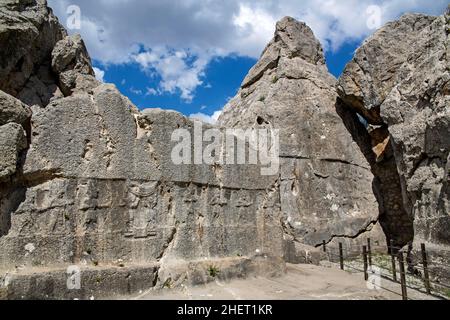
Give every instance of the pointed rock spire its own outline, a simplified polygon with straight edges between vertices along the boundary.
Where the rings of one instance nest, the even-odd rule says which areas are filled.
[[[264,50],[259,61],[250,71],[242,83],[242,88],[248,87],[260,79],[266,71],[277,67],[280,57],[290,58],[299,57],[305,61],[314,65],[324,65],[325,61],[322,47],[312,31],[304,22],[300,22],[291,17],[285,17],[277,22],[274,37]]]
[[[320,43],[315,37],[313,32],[304,22],[300,22],[291,17],[285,17],[279,21],[276,26],[275,37],[275,41],[281,47],[280,54],[289,57],[300,57],[306,61],[315,64],[324,64],[325,61],[323,53],[323,49]]]
[[[320,245],[324,239],[330,240],[337,234],[353,237],[372,229],[371,222],[377,220],[379,213],[372,187],[373,175],[368,169],[369,165],[336,111],[337,94],[335,89],[336,79],[329,73],[325,64],[322,47],[308,26],[289,17],[285,17],[277,23],[274,37],[264,51],[260,59],[247,76],[240,91],[225,107],[218,123],[225,127],[244,129],[252,128],[278,130],[280,145],[280,200],[283,216],[297,241],[313,246]],[[380,229],[373,228],[370,237],[382,243],[384,236]],[[316,218],[319,211],[321,215],[320,223]]]

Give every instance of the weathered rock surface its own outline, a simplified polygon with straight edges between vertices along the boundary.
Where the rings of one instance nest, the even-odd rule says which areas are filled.
[[[20,101],[0,90],[0,125],[4,125],[8,123],[12,123],[12,122],[23,125],[26,125],[29,120],[31,116],[31,109]]]
[[[417,39],[423,39],[421,33],[437,18],[424,15],[410,14],[403,16],[400,20],[388,23],[367,40],[357,51],[352,62],[348,64],[339,80],[340,97],[348,104],[354,106],[370,123],[380,125],[384,123],[380,114],[380,107],[392,90],[399,82],[407,77],[409,72],[405,67],[408,57],[411,53],[411,48],[417,46]]]
[[[54,100],[45,108],[33,107],[31,142],[23,168],[23,175],[15,186],[7,185],[2,193],[2,216],[10,217],[5,236],[0,239],[0,268],[11,268],[18,265],[30,267],[60,266],[84,263],[92,265],[156,263],[167,272],[167,266],[177,261],[187,261],[212,258],[251,257],[258,255],[272,256],[281,265],[282,243],[282,231],[279,222],[279,194],[276,188],[276,177],[261,177],[258,166],[245,166],[173,165],[170,155],[175,143],[170,141],[173,130],[180,128],[194,129],[194,123],[177,113],[159,110],[147,110],[141,113],[111,85],[98,84],[91,94],[76,93],[69,97]],[[158,278],[163,284],[167,280]],[[22,197],[15,196],[20,191]]]
[[[320,245],[324,239],[328,243],[335,238],[344,237],[354,238],[360,234],[371,229],[378,219],[378,206],[371,187],[373,177],[368,163],[348,132],[336,112],[336,104],[337,94],[335,89],[336,79],[328,72],[320,43],[305,24],[286,17],[277,24],[274,38],[265,49],[259,61],[251,70],[245,79],[238,94],[225,108],[219,120],[220,125],[241,128],[268,128],[280,130],[280,144],[281,164],[280,185],[281,207],[284,217],[285,232],[300,242],[315,246]],[[373,234],[373,238],[383,240],[380,232]]]
[[[5,0],[0,3],[0,47],[8,49],[0,52],[0,89],[13,96],[30,106],[34,105],[45,106],[54,98],[71,95],[80,81],[79,77],[83,75],[94,75],[90,59],[83,41],[79,35],[69,36],[48,7],[45,0]]]
[[[164,286],[171,282],[178,285],[186,281],[197,283],[211,280],[208,269],[218,268],[220,273],[238,276],[257,273],[276,274],[284,271],[283,250],[283,234],[280,222],[278,175],[262,177],[260,165],[192,164],[175,165],[171,158],[172,149],[178,142],[171,139],[174,130],[185,129],[193,138],[196,124],[179,113],[154,109],[140,111],[112,85],[102,84],[95,80],[89,56],[79,36],[66,36],[59,25],[47,30],[54,18],[45,6],[45,1],[2,2],[2,14],[22,17],[17,22],[23,28],[37,24],[38,41],[46,42],[38,59],[29,47],[18,59],[29,59],[32,71],[41,65],[50,76],[45,84],[42,74],[7,68],[3,69],[1,88],[12,95],[2,94],[1,98],[7,106],[0,115],[4,124],[1,128],[0,148],[5,159],[0,175],[10,180],[0,185],[0,271],[16,270],[8,277],[4,276],[2,292],[10,299],[24,294],[29,297],[73,297],[64,287],[65,268],[71,265],[88,266],[85,276],[89,281],[95,274],[108,280],[115,275],[110,266],[127,268],[140,280],[143,272],[148,272],[147,286]],[[111,279],[111,283],[121,287],[109,293],[123,293],[127,286],[141,290],[134,280],[124,281]],[[45,99],[33,89],[46,90],[51,86],[57,88]],[[52,281],[53,291],[42,294],[40,284]],[[83,297],[96,287],[91,283],[77,294]],[[19,83],[12,81],[14,71],[26,80]],[[12,34],[15,25],[5,24],[5,35]],[[41,32],[55,32],[52,37],[42,39]],[[31,121],[29,108],[13,97],[32,107]],[[190,267],[197,265],[198,270],[192,274]],[[26,140],[22,123],[29,132]],[[102,296],[104,287],[99,285],[97,289]],[[30,91],[24,91],[33,80]],[[43,13],[36,17],[31,12]],[[225,141],[220,143],[223,152]],[[18,159],[21,150],[24,156]],[[212,127],[204,126],[202,131]]]
[[[2,49],[0,55],[0,90],[19,98],[29,105],[35,104],[46,105],[51,97],[58,91],[54,77],[51,71],[51,54],[56,42],[66,37],[66,32],[48,7],[45,0],[5,0],[0,3],[0,45]]]
[[[78,35],[69,36],[58,42],[52,52],[52,69],[59,77],[59,85],[63,93],[67,96],[71,94],[76,85],[77,75],[89,75],[96,76],[91,65],[91,61],[81,36],[77,34]]]
[[[169,157],[175,142],[171,142],[171,133],[178,128],[193,130],[194,124],[178,113],[159,110],[148,110],[141,113],[111,85],[99,85],[91,95],[82,93],[55,100],[44,109],[35,106],[32,121],[32,139],[23,168],[23,175],[15,187],[2,193],[2,214],[10,217],[6,234],[0,240],[0,267],[7,270],[17,265],[28,267],[62,266],[73,264],[96,266],[157,264],[157,274],[153,285],[162,285],[169,280],[162,275],[183,280],[182,275],[189,266],[189,261],[238,257],[259,263],[257,256],[282,271],[282,231],[279,222],[279,194],[276,188],[276,177],[260,177],[257,166],[230,166],[230,169],[204,165],[189,165],[175,166]],[[22,196],[15,196],[18,191]]]
[[[374,152],[365,152],[378,182],[377,187],[380,205],[383,209],[381,221],[388,238],[395,240],[397,245],[402,246],[410,242],[426,241],[447,246],[450,242],[449,173],[448,166],[450,142],[450,114],[449,31],[450,27],[448,15],[434,17],[415,14],[407,14],[398,21],[389,23],[370,37],[356,53],[353,61],[348,64],[339,82],[339,93],[347,110],[358,113],[366,119],[368,123],[378,127],[359,131],[360,138],[366,136],[366,141],[360,143],[363,149],[374,146]]]
[[[25,135],[23,128],[19,125],[15,123],[9,123],[0,127],[0,181],[4,180],[12,175],[16,173],[19,155],[20,151],[24,150],[27,147]]]
[[[323,252],[322,248],[318,248],[306,245],[296,242],[294,238],[291,239],[291,241],[284,241],[284,257],[286,262],[294,264],[310,264],[319,265],[321,261],[328,259],[327,254]]]
[[[232,277],[244,277],[252,274],[277,275],[285,271],[285,262],[318,263],[325,255],[315,247],[325,243],[344,242],[350,251],[352,245],[360,246],[370,236],[375,246],[384,242],[380,222],[387,237],[401,245],[422,238],[440,249],[448,243],[449,117],[448,16],[436,17],[409,15],[383,28],[365,43],[348,66],[336,89],[337,80],[327,71],[321,46],[307,25],[286,17],[277,24],[275,36],[264,51],[261,58],[245,79],[237,96],[226,106],[218,127],[199,124],[176,112],[153,109],[140,111],[112,85],[103,84],[95,79],[88,53],[80,36],[68,36],[43,0],[5,0],[0,3],[0,48],[0,57],[0,298],[83,298],[127,294],[152,287],[174,287],[185,283],[196,284]],[[280,172],[262,176],[262,165],[237,165],[220,163],[217,158],[230,150],[222,138],[210,164],[175,164],[171,154],[178,142],[171,139],[175,130],[184,129],[191,138],[187,148],[195,154],[195,136],[213,128],[222,136],[226,127],[280,130]],[[73,291],[67,287],[67,266],[76,265],[81,273],[81,289]]]
[[[278,219],[276,206],[278,193],[269,189],[271,180],[275,185],[274,177],[260,178],[257,166],[233,166],[228,170],[206,165],[174,165],[170,158],[172,148],[176,143],[171,141],[171,133],[178,128],[193,128],[193,123],[177,113],[151,109],[140,114],[112,85],[101,85],[94,89],[93,95],[81,94],[54,101],[44,109],[36,108],[33,115],[32,140],[23,169],[24,179],[28,186],[24,200],[13,214],[9,235],[0,240],[4,246],[1,254],[5,263],[34,263],[71,262],[89,258],[93,261],[113,262],[119,259],[129,262],[155,261],[170,253],[178,259],[254,254],[258,248],[263,253],[265,246],[276,246],[277,234],[270,234],[271,227]],[[24,237],[37,247],[31,255],[22,255]],[[45,244],[49,240],[60,249],[55,251]],[[264,236],[271,236],[273,241],[264,243]],[[235,176],[243,177],[237,182]],[[32,213],[45,212],[39,216]]]
[[[450,246],[450,190],[449,186],[450,174],[449,156],[450,142],[450,67],[449,57],[450,9],[445,15],[434,17],[408,13],[398,21],[387,24],[366,41],[346,68],[339,82],[338,90],[347,113],[353,113],[353,121],[350,115],[346,122],[354,135],[359,137],[359,145],[364,150],[377,182],[375,187],[382,212],[380,221],[388,239],[393,239],[396,246],[401,247],[407,245],[409,269],[414,269],[414,265],[421,262],[420,243],[426,243],[428,259],[434,262],[430,268],[433,282],[449,278]],[[371,126],[355,130],[355,113],[364,117]]]

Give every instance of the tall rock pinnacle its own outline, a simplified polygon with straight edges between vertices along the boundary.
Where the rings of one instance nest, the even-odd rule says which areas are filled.
[[[299,241],[311,245],[318,245],[324,240],[328,242],[337,237],[353,237],[374,227],[378,219],[378,207],[371,189],[372,175],[369,165],[342,122],[336,111],[337,94],[335,89],[336,79],[329,73],[325,64],[322,46],[308,26],[288,16],[277,23],[274,37],[265,49],[259,61],[251,70],[243,82],[239,93],[229,102],[219,120],[221,126],[239,128],[270,128],[280,130],[281,170],[280,182],[281,208],[284,216],[286,236],[292,236]],[[375,226],[377,230],[371,237],[382,239],[379,226]]]

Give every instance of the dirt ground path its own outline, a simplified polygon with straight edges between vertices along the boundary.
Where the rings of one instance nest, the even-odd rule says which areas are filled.
[[[362,273],[351,273],[332,267],[328,267],[308,265],[288,265],[287,272],[284,276],[276,278],[268,278],[258,277],[241,280],[233,280],[225,282],[217,280],[204,286],[186,287],[179,289],[143,292],[138,295],[125,298],[136,300],[263,300],[326,300],[330,299],[337,300],[382,300],[386,299],[401,300],[401,289],[399,284],[386,279],[381,279],[378,288],[368,288]],[[437,299],[416,290],[408,289],[408,298],[415,300],[419,299],[424,300]]]

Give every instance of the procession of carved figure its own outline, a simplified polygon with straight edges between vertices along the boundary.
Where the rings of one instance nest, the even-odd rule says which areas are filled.
[[[194,184],[190,184],[186,190],[185,189],[184,198],[184,202],[189,203],[193,203],[197,202],[199,198],[197,192],[198,194],[197,188]]]
[[[225,206],[228,202],[228,201],[225,195],[225,190],[221,189],[216,189],[213,191],[213,195],[211,199],[210,205],[214,206],[212,207],[217,207],[217,206],[221,207]]]
[[[96,187],[94,181],[90,180],[85,180],[87,181],[80,181],[78,188],[77,199],[78,197],[78,209],[82,210],[86,210],[91,209],[96,207],[96,204],[98,196],[98,192]]]
[[[156,235],[156,221],[157,212],[156,207],[158,203],[158,197],[157,182],[141,183],[133,183],[129,186],[128,199],[127,197],[129,215],[127,225],[127,229],[125,235],[127,237],[132,237],[136,239],[143,238],[147,238]]]
[[[253,203],[252,199],[249,192],[246,190],[239,190],[241,191],[237,192],[237,196],[236,207],[241,208],[246,207],[250,207]]]
[[[266,209],[276,209],[280,208],[280,197],[279,192],[268,192],[266,198],[263,202],[263,208]]]
[[[201,197],[199,197],[197,188],[194,184],[190,184],[186,190],[185,189],[183,200],[187,205],[187,213],[189,214],[193,214],[195,210],[194,205],[199,199]]]
[[[209,204],[211,205],[211,210],[214,218],[217,218],[220,214],[222,210],[221,209],[225,206],[227,205],[228,201],[225,195],[225,190],[221,189],[215,189],[212,191],[213,193],[211,200]]]

